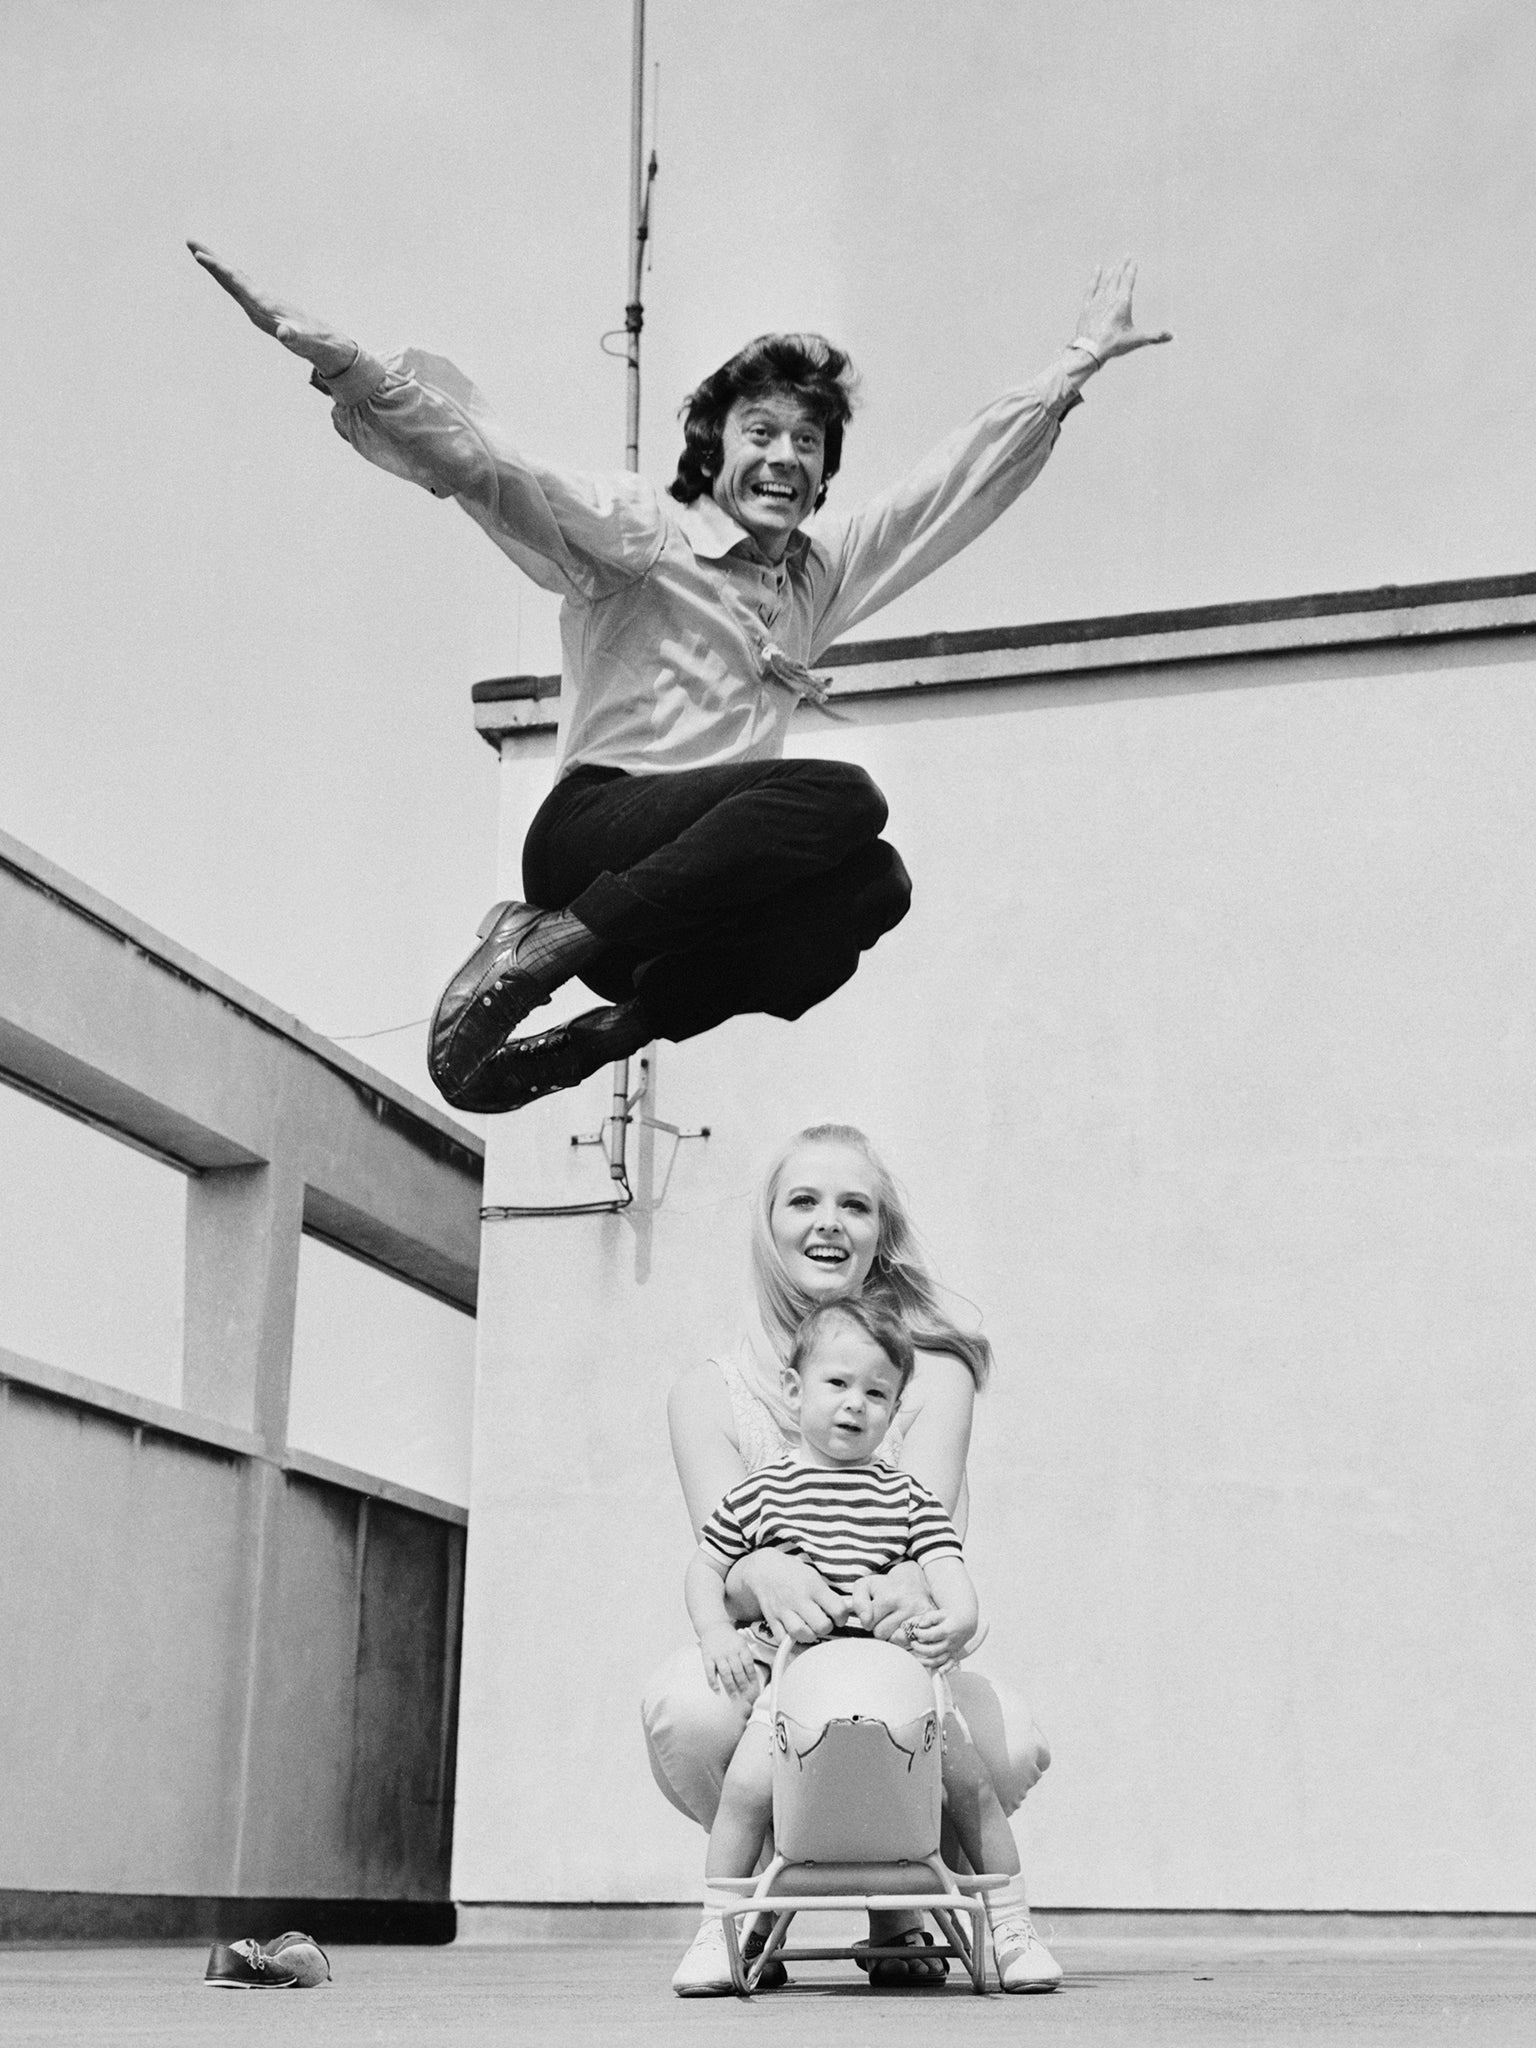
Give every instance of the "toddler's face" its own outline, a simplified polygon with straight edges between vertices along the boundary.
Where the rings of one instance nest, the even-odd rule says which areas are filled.
[[[872,1460],[892,1421],[899,1401],[900,1377],[894,1364],[862,1329],[838,1320],[822,1333],[800,1376],[786,1371],[784,1390],[791,1406],[796,1412],[805,1448],[820,1464],[845,1467]]]

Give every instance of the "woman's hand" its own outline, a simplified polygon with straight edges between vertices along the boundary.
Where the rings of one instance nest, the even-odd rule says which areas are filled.
[[[747,1706],[756,1699],[762,1685],[761,1671],[745,1636],[737,1629],[727,1624],[709,1626],[701,1632],[699,1642],[706,1678],[711,1687]]]
[[[198,263],[240,306],[255,325],[314,366],[324,380],[340,376],[359,357],[358,345],[297,308],[266,293],[195,240],[186,244]]]
[[[810,1565],[783,1552],[769,1548],[752,1552],[734,1565],[726,1583],[737,1613],[749,1604],[738,1595],[749,1595],[751,1604],[778,1641],[786,1636],[804,1645],[824,1637],[846,1621],[851,1610],[849,1600],[834,1591]]]
[[[1073,333],[1092,345],[1101,363],[1150,345],[1168,343],[1174,338],[1170,330],[1142,331],[1135,326],[1132,311],[1132,294],[1137,272],[1137,265],[1128,257],[1117,264],[1097,269],[1087,292]]]
[[[903,1560],[884,1575],[865,1578],[856,1585],[851,1596],[852,1607],[859,1624],[883,1640],[899,1638],[906,1624],[931,1612],[934,1604],[922,1567],[913,1560]]]

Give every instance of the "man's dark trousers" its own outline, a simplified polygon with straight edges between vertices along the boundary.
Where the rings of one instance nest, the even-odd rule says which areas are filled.
[[[759,1011],[794,1020],[853,976],[859,956],[907,914],[911,882],[896,850],[879,837],[888,813],[884,797],[864,770],[844,763],[780,759],[649,775],[580,766],[558,783],[533,820],[523,854],[525,898],[542,909],[568,908],[608,945],[581,979],[609,1003],[640,997],[655,1037],[680,1041],[710,1029],[733,1015]]]

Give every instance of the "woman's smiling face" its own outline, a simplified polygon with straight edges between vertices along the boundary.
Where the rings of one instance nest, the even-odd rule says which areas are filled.
[[[786,1161],[769,1211],[773,1240],[790,1283],[803,1294],[817,1301],[860,1293],[873,1263],[879,1238],[880,1219],[875,1170],[860,1150],[838,1142],[815,1142],[797,1148]]]

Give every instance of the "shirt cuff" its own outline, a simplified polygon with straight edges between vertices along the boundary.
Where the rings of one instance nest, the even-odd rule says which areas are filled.
[[[1046,381],[1056,387],[1048,401],[1050,409],[1055,413],[1058,423],[1072,410],[1084,402],[1081,384],[1074,385],[1069,376],[1064,351],[1046,374]]]
[[[355,407],[365,403],[383,383],[387,375],[386,366],[378,359],[359,347],[358,353],[349,367],[334,378],[322,378],[317,369],[311,376],[311,384],[342,406]]]

